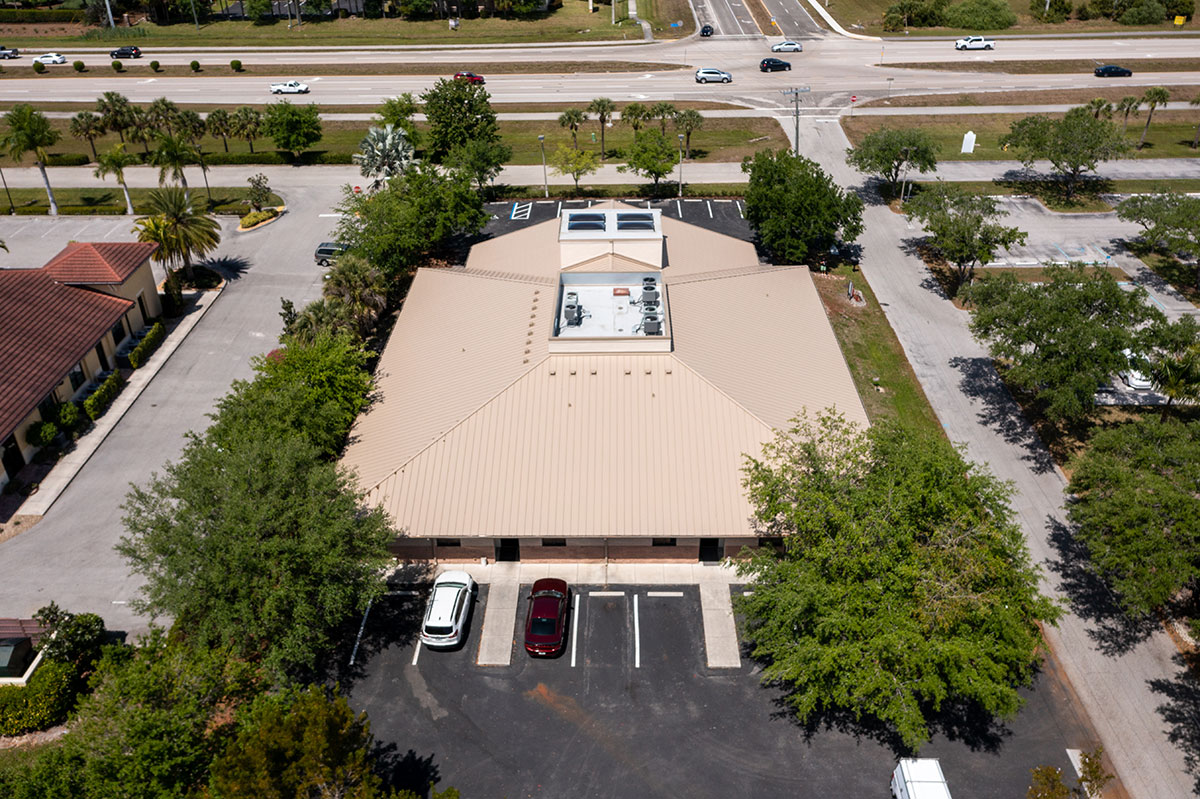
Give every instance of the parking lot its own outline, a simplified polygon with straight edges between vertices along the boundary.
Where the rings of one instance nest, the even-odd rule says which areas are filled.
[[[576,586],[564,654],[552,659],[530,659],[520,645],[529,586],[521,585],[509,666],[477,665],[489,587],[481,585],[465,645],[449,652],[418,648],[415,627],[425,600],[420,594],[390,596],[380,618],[394,619],[390,643],[365,659],[351,694],[352,704],[369,713],[377,740],[388,746],[399,785],[422,789],[432,780],[478,797],[823,797],[887,797],[888,777],[897,757],[878,731],[833,717],[807,730],[793,721],[777,689],[760,685],[761,666],[744,654],[740,668],[712,669],[707,665],[698,586]],[[921,754],[939,758],[956,799],[1024,796],[1031,767],[1051,763],[1071,772],[1067,751],[1093,745],[1085,722],[1076,715],[1068,690],[1049,663],[1013,725],[997,728],[952,716]]]

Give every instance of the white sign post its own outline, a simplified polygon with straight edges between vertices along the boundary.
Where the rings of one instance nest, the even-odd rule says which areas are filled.
[[[973,154],[976,141],[976,134],[972,131],[968,131],[964,136],[961,151],[964,154]]]

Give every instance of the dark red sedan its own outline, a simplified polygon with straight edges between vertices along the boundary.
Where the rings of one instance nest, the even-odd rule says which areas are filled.
[[[562,653],[565,644],[569,603],[569,590],[566,582],[560,579],[550,578],[536,580],[531,591],[525,629],[524,647],[528,653],[535,656],[553,656]]]
[[[484,84],[485,80],[483,76],[467,71],[460,71],[455,74],[454,78],[457,80],[462,80],[474,84]]]

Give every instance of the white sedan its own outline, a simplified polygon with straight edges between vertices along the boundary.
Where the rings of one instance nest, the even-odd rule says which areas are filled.
[[[65,56],[59,53],[48,53],[32,58],[33,63],[50,64],[65,64],[67,60]]]
[[[270,90],[272,94],[305,94],[309,92],[309,85],[294,80],[282,83],[275,83],[270,85]]]
[[[1131,350],[1125,349],[1122,354],[1127,358],[1128,366],[1118,374],[1124,382],[1133,390],[1145,391],[1155,387],[1150,377],[1146,375],[1138,369],[1140,359],[1136,357]]]
[[[788,40],[772,45],[771,50],[773,52],[802,52],[803,48],[802,43]]]
[[[960,39],[955,42],[955,50],[974,50],[978,49],[987,50],[994,50],[995,42],[982,36],[972,36]]]

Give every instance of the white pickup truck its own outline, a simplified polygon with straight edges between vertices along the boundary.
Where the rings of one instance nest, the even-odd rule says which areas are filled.
[[[995,46],[995,42],[982,36],[972,36],[959,39],[955,42],[955,50],[973,50],[978,49],[989,50],[993,50]]]
[[[890,784],[891,794],[894,799],[952,799],[937,759],[901,759],[893,772]]]
[[[309,92],[309,85],[293,80],[281,83],[274,83],[270,85],[270,92],[273,94],[305,94]]]

